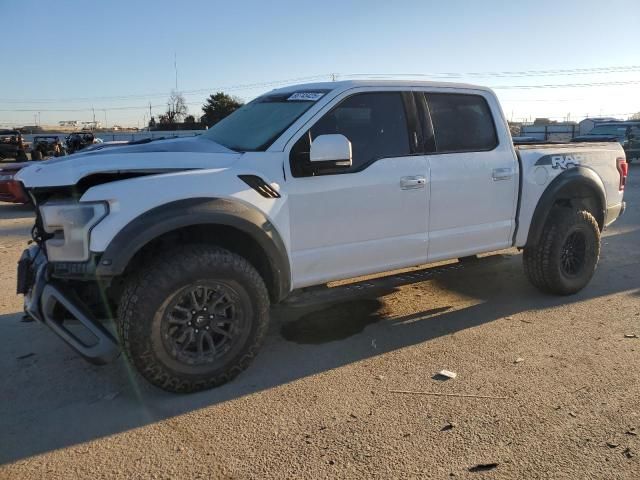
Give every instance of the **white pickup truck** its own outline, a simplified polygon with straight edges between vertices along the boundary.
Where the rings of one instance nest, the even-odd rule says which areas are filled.
[[[294,290],[337,280],[514,247],[522,248],[525,271],[532,283],[542,291],[564,295],[579,291],[590,281],[599,258],[601,231],[624,212],[623,192],[627,173],[625,154],[619,143],[600,143],[514,146],[500,105],[491,89],[461,84],[391,81],[348,81],[299,85],[273,90],[249,103],[198,137],[134,142],[48,161],[23,169],[16,177],[36,207],[35,242],[19,259],[18,292],[25,295],[25,311],[48,326],[87,359],[100,364],[114,359],[122,348],[143,377],[163,389],[186,393],[220,385],[244,370],[255,357],[267,330],[270,303],[280,302]],[[97,318],[115,318],[119,340]],[[87,331],[69,328],[68,319],[76,319]]]

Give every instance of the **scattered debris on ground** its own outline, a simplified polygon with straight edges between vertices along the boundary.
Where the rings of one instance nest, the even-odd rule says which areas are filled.
[[[520,357],[519,357],[515,359],[514,363],[516,364],[524,362],[524,358]]]
[[[35,353],[32,352],[30,353],[16,357],[17,360],[21,360],[35,356]]]
[[[627,338],[639,338],[637,334],[633,333],[631,334],[625,334],[624,337]]]
[[[457,373],[447,370],[443,369],[432,377],[433,379],[438,380],[443,380],[454,379],[457,377]]]
[[[501,396],[480,395],[470,394],[443,393],[437,392],[411,391],[407,390],[396,390],[390,389],[389,392],[392,393],[406,394],[419,395],[438,396],[447,397],[470,398],[496,399],[505,400],[509,397]]]
[[[440,431],[445,431],[452,430],[456,425],[455,423],[451,422],[447,422],[441,429]]]
[[[484,472],[492,470],[498,467],[499,463],[488,463],[484,464],[478,464],[469,468],[468,471],[473,473],[478,472]]]

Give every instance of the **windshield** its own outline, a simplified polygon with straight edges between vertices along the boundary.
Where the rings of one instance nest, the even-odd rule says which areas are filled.
[[[623,137],[626,135],[626,131],[627,127],[622,125],[600,125],[602,126],[597,126],[592,129],[587,135],[613,135],[619,137]]]
[[[203,136],[212,140],[232,150],[241,151],[258,151],[265,150],[275,139],[316,102],[326,94],[328,90],[316,90],[312,91],[305,91],[291,92],[284,94],[268,94],[258,98],[242,107],[210,128]]]

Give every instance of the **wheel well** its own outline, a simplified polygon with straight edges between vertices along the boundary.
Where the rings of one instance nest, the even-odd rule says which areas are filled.
[[[558,192],[553,203],[554,206],[563,206],[586,210],[592,214],[596,220],[601,231],[603,231],[605,219],[605,207],[602,203],[598,194],[595,189],[587,185],[578,183],[569,183]]]
[[[165,233],[150,241],[137,251],[129,262],[121,277],[125,278],[140,266],[150,261],[162,252],[173,248],[177,245],[200,243],[217,245],[241,256],[251,263],[263,279],[273,301],[277,301],[278,295],[278,280],[275,272],[268,259],[268,255],[258,242],[248,234],[236,228],[226,225],[200,224],[180,228]],[[117,281],[112,285],[117,289]]]
[[[594,174],[589,170],[581,172],[578,167],[556,178],[543,194],[539,201],[531,221],[526,244],[527,246],[536,245],[539,240],[552,209],[559,206],[585,210],[593,215],[601,232],[604,227],[606,202],[603,191],[592,177]]]

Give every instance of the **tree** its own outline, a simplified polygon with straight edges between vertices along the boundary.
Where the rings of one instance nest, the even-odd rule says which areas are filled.
[[[202,108],[204,114],[201,118],[201,122],[209,127],[217,123],[224,118],[232,113],[244,104],[241,99],[226,94],[222,92],[218,92],[209,96]]]
[[[187,115],[188,109],[183,95],[176,91],[172,91],[167,103],[167,111],[159,116],[159,123],[163,125],[171,125],[179,122]]]
[[[630,117],[630,120],[640,120],[640,112],[638,112],[634,114]]]
[[[156,121],[154,116],[151,116],[150,120],[149,121],[148,126],[152,128],[156,126]]]
[[[194,116],[192,115],[187,115],[184,119],[184,123],[187,124],[195,124],[196,122],[196,120]]]

